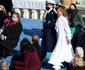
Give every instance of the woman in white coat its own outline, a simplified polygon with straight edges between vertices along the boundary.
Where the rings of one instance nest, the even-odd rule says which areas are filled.
[[[68,20],[65,10],[65,8],[61,6],[61,7],[58,8],[57,13],[59,17],[58,17],[55,27],[57,35],[57,40],[56,45],[50,58],[48,62],[48,63],[52,64],[54,69],[57,70],[61,69],[60,68],[61,65],[62,67],[62,62],[67,61],[65,62],[70,62],[72,59],[74,54],[71,44],[71,32],[69,27]]]

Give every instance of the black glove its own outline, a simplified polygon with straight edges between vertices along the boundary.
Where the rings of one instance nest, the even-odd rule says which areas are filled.
[[[65,61],[61,63],[64,65],[67,69],[69,66],[70,66],[68,62]]]

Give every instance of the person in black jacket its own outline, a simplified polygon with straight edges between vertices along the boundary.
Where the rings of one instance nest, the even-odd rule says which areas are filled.
[[[12,52],[15,47],[16,47],[19,40],[20,35],[22,31],[22,25],[20,21],[20,17],[18,13],[14,13],[12,16],[12,22],[7,26],[3,32],[3,34],[0,38],[1,39],[0,42],[0,57],[7,57],[8,56],[10,52]]]

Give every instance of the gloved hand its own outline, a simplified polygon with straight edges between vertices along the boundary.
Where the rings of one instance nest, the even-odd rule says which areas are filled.
[[[61,63],[64,65],[67,69],[69,66],[70,66],[68,62],[65,61]]]

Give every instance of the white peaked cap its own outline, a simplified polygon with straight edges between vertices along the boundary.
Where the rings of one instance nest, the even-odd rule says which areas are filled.
[[[46,3],[56,4],[57,3],[53,0],[46,0]]]
[[[61,0],[55,0],[55,1],[57,5],[60,1]]]

